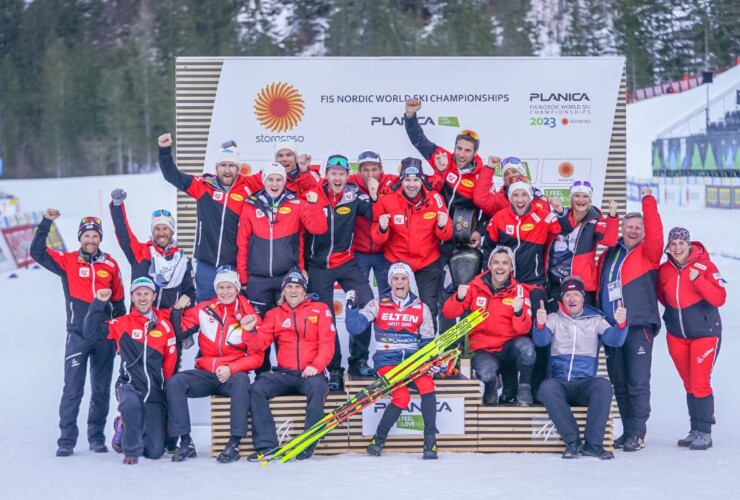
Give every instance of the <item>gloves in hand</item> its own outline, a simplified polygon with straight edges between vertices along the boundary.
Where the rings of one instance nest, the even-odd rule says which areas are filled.
[[[120,206],[126,198],[127,197],[127,193],[122,189],[121,188],[117,188],[112,191],[111,195],[112,201],[115,206]]]
[[[354,309],[356,306],[356,291],[352,290],[346,292],[346,305],[348,309]]]

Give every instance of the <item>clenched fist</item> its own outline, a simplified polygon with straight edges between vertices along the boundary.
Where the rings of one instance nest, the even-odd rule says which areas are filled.
[[[641,190],[641,198],[644,198],[648,196],[652,196],[653,193],[651,188],[649,187],[643,187]]]
[[[441,152],[434,156],[435,164],[435,168],[440,172],[445,172],[448,166],[448,158],[447,154]]]
[[[166,133],[161,135],[160,135],[158,139],[158,146],[163,148],[172,146],[172,137],[170,133]]]
[[[618,208],[618,203],[614,200],[609,200],[608,205],[609,214],[612,218],[617,216]]]
[[[518,313],[522,310],[524,302],[524,298],[518,296],[513,299],[512,305],[514,313]]]
[[[243,329],[249,331],[253,330],[256,325],[257,319],[256,315],[250,314],[240,319],[240,324]]]
[[[421,109],[422,105],[421,101],[418,99],[411,98],[406,100],[405,107],[405,114],[407,118],[413,117],[415,113]]]
[[[550,199],[550,203],[552,208],[558,215],[562,214],[564,210],[562,200],[559,198],[555,197]]]
[[[59,210],[51,208],[47,208],[44,214],[44,217],[49,220],[54,220],[58,218],[61,214]]]
[[[489,168],[494,169],[500,165],[502,161],[500,157],[496,156],[489,156],[488,159],[486,166]]]
[[[373,177],[370,177],[367,182],[367,187],[370,198],[374,201],[376,201],[378,197],[379,181]]]
[[[460,301],[464,300],[467,295],[469,289],[468,285],[461,284],[458,286],[457,293],[457,297]]]
[[[100,301],[105,302],[109,300],[111,298],[112,294],[112,290],[110,289],[101,289],[96,291],[96,298]]]
[[[318,202],[318,196],[316,192],[312,191],[308,191],[306,194],[306,201],[310,204],[314,204]]]
[[[449,220],[449,216],[447,212],[439,211],[437,214],[437,224],[439,228],[444,228]]]
[[[298,165],[300,172],[308,172],[309,170],[312,158],[311,155],[306,154],[302,154],[297,158]]]
[[[689,277],[690,281],[694,281],[699,277],[700,273],[696,268],[692,267],[689,272]]]
[[[181,310],[186,308],[190,306],[191,302],[191,301],[190,297],[186,295],[182,295],[173,307],[173,308],[177,310]]]
[[[380,228],[384,231],[388,229],[390,218],[390,214],[384,214],[380,215],[378,220]]]
[[[115,188],[111,193],[111,198],[114,206],[120,206],[124,201],[127,197],[127,193],[121,188]]]

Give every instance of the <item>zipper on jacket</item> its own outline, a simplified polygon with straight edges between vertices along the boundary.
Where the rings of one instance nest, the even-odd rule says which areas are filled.
[[[458,168],[458,179],[454,186],[453,185],[452,193],[450,197],[450,200],[447,206],[448,213],[451,213],[451,206],[454,201],[455,195],[456,195],[456,191],[462,179],[462,175],[463,175],[462,171]]]
[[[69,303],[70,315],[70,325],[71,327],[74,323],[74,313],[73,302],[71,299]]]
[[[678,312],[679,323],[681,334],[684,338],[688,338],[686,336],[682,319],[682,311],[680,303],[680,296],[679,292],[680,288],[681,270],[679,267],[677,275],[676,294],[675,293]]]
[[[270,240],[269,247],[269,276],[273,278],[273,222],[268,220],[269,224],[269,229],[270,235],[269,242]]]
[[[198,234],[197,245],[200,246],[202,237],[202,221],[199,221],[198,224]]]
[[[151,382],[148,371],[147,358],[147,349],[149,333],[149,327],[150,321],[147,321],[144,326],[144,337],[143,360],[143,369],[147,382],[147,390],[146,394],[143,399],[144,402],[147,402],[150,394],[151,386]]]
[[[576,347],[577,326],[575,320],[571,320],[573,324],[573,334],[572,349],[570,362],[567,380],[570,381],[571,379]]]
[[[92,263],[89,264],[89,265],[92,277],[92,293],[93,299],[94,299],[96,295],[95,284],[95,269]]]
[[[519,248],[521,243],[520,234],[520,230],[521,220],[520,216],[517,215],[516,236],[517,240],[517,244],[513,252],[515,256]]]
[[[229,190],[225,192],[224,196],[224,200],[222,212],[220,229],[219,236],[217,251],[215,267],[218,267],[220,263],[220,255],[223,237],[225,215],[227,208],[228,201],[228,197],[231,187]]]
[[[330,270],[330,259],[333,251],[334,245],[334,208],[330,206],[330,244],[327,257],[326,264],[326,268]]]
[[[534,269],[535,273],[535,277],[539,277],[538,269],[539,265],[539,255],[537,254],[535,254],[535,265]]]
[[[297,326],[297,317],[294,309],[290,308],[293,316],[293,323],[294,329],[296,336],[296,354],[297,364],[296,369],[300,371],[300,335]]]

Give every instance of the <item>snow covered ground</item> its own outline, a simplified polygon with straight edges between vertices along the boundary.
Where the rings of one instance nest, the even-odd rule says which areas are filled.
[[[666,351],[664,332],[657,338],[653,372],[653,407],[646,450],[632,454],[617,452],[615,461],[588,460],[564,461],[557,455],[527,454],[464,454],[442,453],[438,462],[422,462],[419,454],[389,455],[379,458],[356,455],[315,458],[305,463],[277,464],[265,468],[245,461],[223,466],[209,456],[209,428],[203,425],[193,433],[200,457],[178,465],[166,458],[158,461],[143,460],[137,467],[122,467],[120,454],[93,455],[82,437],[72,458],[55,459],[58,401],[61,393],[64,344],[62,291],[58,279],[45,270],[19,270],[16,278],[0,274],[0,314],[4,319],[2,335],[5,340],[0,371],[0,401],[0,495],[3,500],[26,498],[105,498],[164,497],[191,498],[245,496],[264,498],[389,498],[461,495],[466,498],[488,498],[515,495],[521,498],[566,498],[590,494],[605,498],[682,498],[710,496],[734,498],[738,490],[737,459],[740,455],[740,427],[736,424],[740,411],[734,362],[740,351],[740,312],[734,305],[740,280],[740,260],[716,255],[714,260],[729,283],[729,304],[723,308],[724,339],[713,381],[717,397],[715,447],[705,453],[676,448],[675,441],[689,430],[682,387]],[[141,235],[148,234],[148,215],[154,208],[175,206],[174,192],[156,175],[99,178],[3,182],[1,188],[20,196],[25,210],[43,210],[48,205],[61,209],[60,229],[69,246],[74,248],[77,220],[84,214],[102,214],[106,220],[103,248],[125,263],[113,236],[106,205],[111,189],[123,186],[129,193],[129,213],[134,230]],[[711,249],[738,254],[740,213],[718,210],[663,209],[665,229],[682,224]],[[79,424],[84,437],[86,398]]]

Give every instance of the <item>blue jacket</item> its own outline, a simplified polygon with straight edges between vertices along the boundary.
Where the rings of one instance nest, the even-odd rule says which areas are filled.
[[[536,320],[533,327],[533,342],[540,347],[551,345],[550,371],[550,377],[566,380],[577,379],[596,376],[598,367],[598,358],[601,343],[613,347],[620,347],[624,344],[628,329],[627,325],[610,326],[602,312],[591,306],[585,306],[580,316],[572,318],[561,306],[558,312],[548,314],[546,325],[540,325]]]

